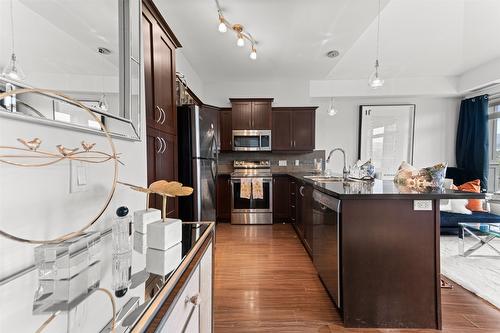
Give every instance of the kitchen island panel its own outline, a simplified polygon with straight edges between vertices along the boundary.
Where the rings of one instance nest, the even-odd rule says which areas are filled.
[[[413,328],[441,328],[439,269],[439,200],[432,201],[432,210],[422,211],[413,210],[414,200],[342,200],[341,232],[342,261],[342,310],[346,327]]]

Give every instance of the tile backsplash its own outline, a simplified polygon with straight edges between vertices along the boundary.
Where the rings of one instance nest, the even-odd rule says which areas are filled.
[[[314,171],[314,159],[319,160],[320,159],[325,160],[325,150],[317,150],[312,152],[298,153],[274,152],[224,152],[219,154],[219,173],[231,173],[233,170],[233,160],[270,160],[272,172],[295,172]],[[287,166],[283,165],[285,160]],[[298,165],[296,165],[296,161],[298,161]]]

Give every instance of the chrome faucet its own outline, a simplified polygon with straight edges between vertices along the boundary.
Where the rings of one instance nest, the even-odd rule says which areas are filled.
[[[346,156],[345,151],[341,148],[335,148],[331,150],[326,160],[326,164],[328,164],[329,163],[333,153],[336,151],[340,151],[342,153],[343,157],[343,179],[346,180],[347,180],[349,175],[349,171],[347,167],[346,160]]]

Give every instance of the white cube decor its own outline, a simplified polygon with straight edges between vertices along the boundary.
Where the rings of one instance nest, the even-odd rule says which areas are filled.
[[[182,241],[182,221],[179,219],[168,218],[164,221],[160,221],[148,224],[147,229],[147,247],[160,250],[165,250]]]
[[[147,245],[147,235],[142,233],[136,232],[134,232],[133,237],[133,249],[139,253],[144,254],[146,253]]]
[[[158,275],[163,276],[167,275],[177,267],[181,260],[182,254],[182,243],[180,242],[165,250],[160,250],[149,248],[147,249],[146,258],[146,268],[147,272]]]
[[[148,209],[136,211],[134,213],[134,227],[135,231],[144,234],[147,232],[147,225],[151,223],[156,222],[161,220],[161,211],[157,209],[152,208],[148,208]]]

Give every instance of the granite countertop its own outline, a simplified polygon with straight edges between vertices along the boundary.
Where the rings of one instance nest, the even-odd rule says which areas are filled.
[[[337,181],[321,182],[303,177],[315,174],[307,172],[273,171],[273,176],[289,176],[311,185],[316,189],[324,193],[340,199],[419,199],[423,200],[442,199],[481,199],[485,198],[485,193],[474,193],[448,189],[438,188],[412,188],[396,184],[391,180],[384,181],[380,180],[368,181],[350,181],[345,183],[341,181]],[[230,173],[223,172],[218,175],[230,175]]]
[[[312,174],[308,173],[288,173],[288,175],[311,185],[316,189],[324,193],[340,199],[423,199],[427,200],[438,199],[470,199],[475,198],[482,199],[486,195],[482,193],[474,193],[448,189],[438,188],[412,188],[396,184],[391,180],[384,181],[380,180],[368,181],[350,181],[345,183],[341,181],[323,182],[316,181],[303,177]]]

